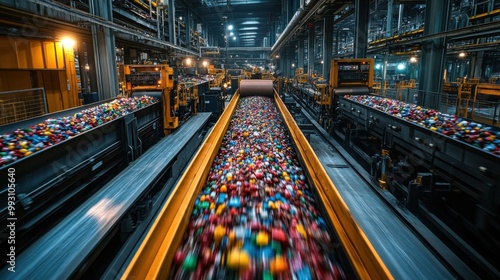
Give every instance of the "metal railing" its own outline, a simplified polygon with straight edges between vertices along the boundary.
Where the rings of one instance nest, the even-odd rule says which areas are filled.
[[[20,121],[42,115],[48,113],[48,105],[44,88],[33,88],[29,89],[0,92],[0,125],[5,125],[11,123]]]

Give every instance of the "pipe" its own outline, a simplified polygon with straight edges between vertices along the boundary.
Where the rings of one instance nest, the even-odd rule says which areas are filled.
[[[300,8],[296,11],[294,15],[272,47],[271,50],[271,54],[272,56],[274,52],[276,52],[279,47],[283,44],[287,37],[289,37],[292,31],[293,30],[297,28],[297,26],[309,11],[311,11],[313,6],[315,6],[319,1],[322,5],[325,1],[326,0],[318,1],[320,0],[311,0],[307,6],[304,6],[304,8]]]

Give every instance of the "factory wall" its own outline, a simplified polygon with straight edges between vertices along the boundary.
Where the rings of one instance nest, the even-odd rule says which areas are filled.
[[[78,96],[77,79],[76,75],[73,49],[64,47],[62,42],[51,40],[47,40],[32,38],[31,39],[9,36],[0,36],[0,76],[0,92],[28,90],[35,88],[43,88],[45,91],[45,97],[48,107],[48,112],[53,112],[81,105]],[[23,102],[24,95],[34,93],[30,92],[17,92],[12,94],[1,94],[0,99],[3,107],[15,106],[12,103],[16,102],[15,113],[23,112],[30,109]]]

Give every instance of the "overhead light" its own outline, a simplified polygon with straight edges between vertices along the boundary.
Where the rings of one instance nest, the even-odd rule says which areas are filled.
[[[179,20],[181,20],[182,22],[183,18],[182,15],[181,17],[180,15]]]
[[[242,27],[244,28],[240,28],[239,30],[258,30],[258,27]]]
[[[231,31],[229,35],[232,36],[235,34],[232,32]]]
[[[233,37],[234,42],[236,39],[236,37]]]
[[[255,35],[258,33],[256,32],[243,32],[245,33],[240,33],[240,35]]]
[[[71,38],[67,37],[66,37],[61,40],[61,41],[63,45],[64,48],[68,49],[73,48],[73,47],[75,44],[75,40]]]
[[[459,57],[463,57],[462,58],[466,56],[466,53],[465,52],[461,52],[460,54],[459,52]]]
[[[400,70],[404,70],[406,67],[403,63],[399,63],[397,66],[397,69]]]
[[[411,56],[409,60],[410,62],[411,63],[416,63],[417,62],[417,58],[413,56],[412,57]]]
[[[256,38],[256,35],[241,35],[243,36],[239,36],[242,38]]]
[[[234,26],[233,28],[233,25],[229,24],[231,25],[228,25],[228,30],[233,30]]]
[[[245,25],[259,24],[261,22],[257,21],[246,21],[240,24]]]
[[[191,65],[192,60],[190,59],[192,58],[187,58],[186,61],[186,63],[188,66]]]

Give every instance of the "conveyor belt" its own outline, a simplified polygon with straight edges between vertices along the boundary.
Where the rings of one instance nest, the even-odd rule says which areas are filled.
[[[192,143],[193,138],[200,142],[199,135],[211,113],[200,113],[191,118],[181,127],[149,150],[77,209],[46,234],[17,257],[16,262],[17,271],[14,275],[5,268],[0,273],[0,279],[9,279],[13,276],[17,279],[36,279],[45,276],[54,279],[69,279],[84,262],[110,233],[135,202],[146,193],[149,188],[159,180],[159,176],[164,173],[166,168],[175,162],[177,167],[172,173],[177,176],[196,148]],[[181,153],[186,150],[191,150],[190,153]],[[179,158],[184,159],[183,163],[178,162]]]
[[[310,137],[310,142],[328,174],[337,187],[342,197],[349,207],[355,218],[375,248],[395,279],[451,279],[455,278],[441,262],[431,252],[405,223],[400,219],[380,196],[394,204],[394,197],[387,192],[379,190],[380,195],[374,192],[367,181],[369,174],[360,175],[362,167],[350,165],[354,162],[353,158],[348,159],[349,155],[326,131],[313,121],[313,117],[303,110],[301,112],[312,122],[318,134]],[[472,279],[478,277],[471,272],[470,268],[461,261],[426,228],[406,211],[401,210],[401,214],[408,218],[419,233],[441,254],[457,273],[467,279]]]
[[[218,151],[223,137],[229,125],[229,121],[236,107],[239,97],[237,93],[200,150],[168,200],[130,265],[123,275],[123,279],[136,278],[165,278],[169,277],[174,254],[181,243],[183,233],[186,229],[195,201],[208,175],[210,166]],[[380,279],[388,279],[392,277],[363,233],[352,218],[347,207],[340,197],[334,186],[309,145],[283,104],[275,93],[275,101],[286,124],[297,151],[301,158],[309,180],[316,188],[318,196],[325,208],[326,213],[331,223],[335,228],[337,236],[341,242],[358,277],[365,279],[373,278]]]

